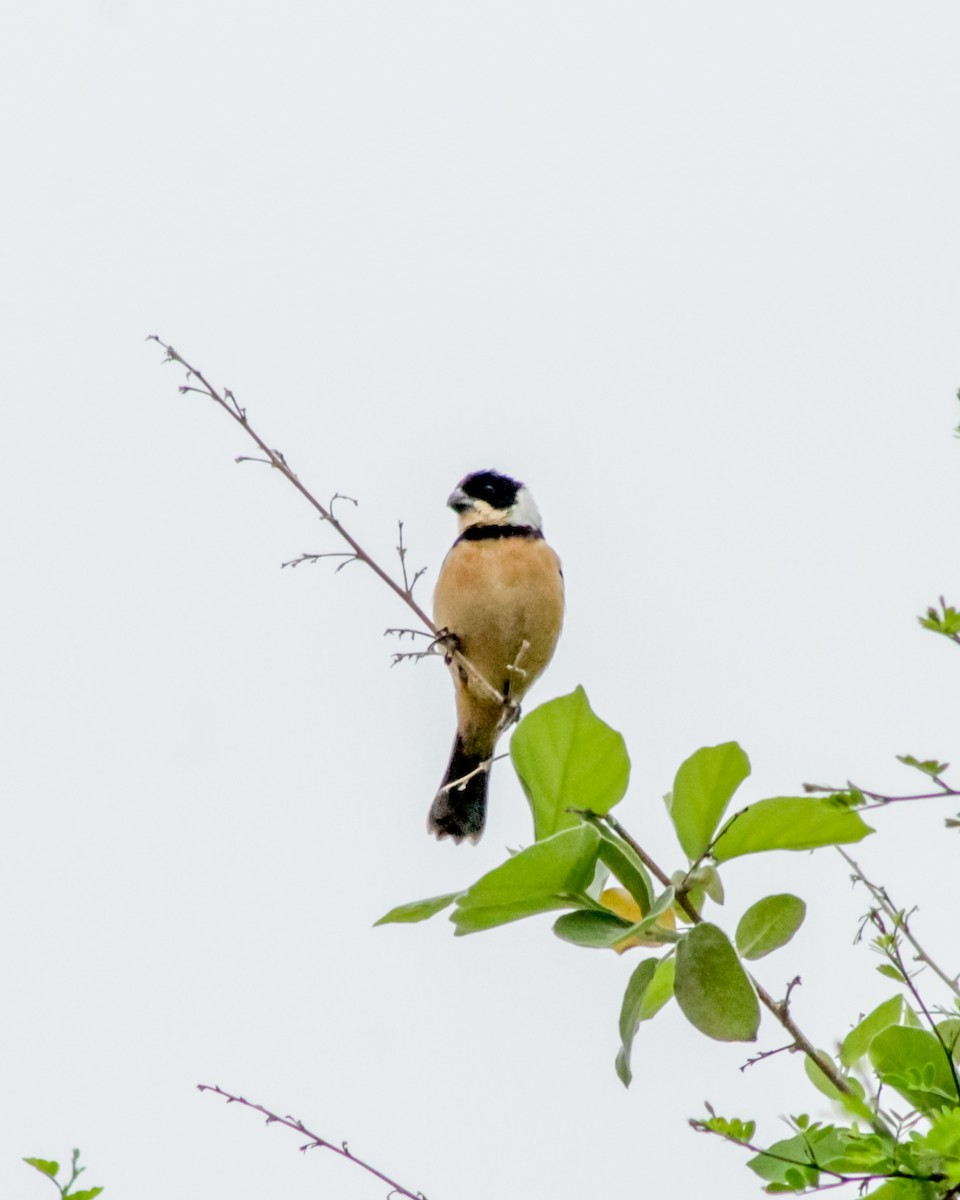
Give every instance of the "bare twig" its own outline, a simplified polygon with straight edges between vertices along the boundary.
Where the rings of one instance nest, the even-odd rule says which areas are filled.
[[[469,780],[482,773],[488,772],[494,762],[509,757],[505,752],[483,760],[478,766],[462,776],[441,786],[438,790],[438,795],[448,793],[455,790],[462,790]]]
[[[750,1057],[741,1065],[739,1069],[741,1073],[745,1072],[748,1068],[764,1060],[785,1052],[795,1052],[796,1048],[795,1044],[792,1042],[770,1050],[762,1051]]]
[[[908,913],[895,907],[885,888],[872,882],[865,874],[860,866],[845,850],[838,846],[837,851],[854,871],[853,880],[863,884],[868,890],[882,910],[893,922],[895,927],[911,945],[916,953],[916,960],[925,964],[943,981],[956,997],[960,998],[960,978],[950,976],[929,956],[910,929]]]
[[[282,1117],[272,1112],[261,1105],[250,1101],[241,1096],[232,1094],[216,1085],[202,1085],[197,1085],[200,1092],[211,1092],[225,1099],[228,1104],[236,1103],[265,1115],[267,1125],[276,1123],[291,1129],[307,1138],[309,1140],[298,1148],[303,1152],[317,1148],[330,1150],[337,1155],[359,1166],[388,1186],[390,1191],[387,1195],[406,1197],[410,1200],[426,1200],[424,1193],[410,1191],[366,1161],[359,1158],[350,1151],[347,1143],[335,1144],[307,1129],[301,1121],[291,1116]]]
[[[157,343],[165,352],[165,361],[179,363],[187,372],[188,378],[197,382],[179,386],[182,394],[193,393],[207,397],[225,411],[255,443],[265,458],[259,460],[279,471],[297,490],[325,522],[329,523],[350,548],[338,570],[349,561],[363,562],[409,607],[435,639],[439,633],[429,616],[413,597],[412,589],[423,571],[419,571],[409,581],[404,566],[402,582],[395,579],[365,551],[334,514],[335,500],[346,500],[356,504],[353,499],[336,492],[328,504],[324,505],[308,490],[288,464],[282,452],[269,446],[250,424],[245,409],[239,405],[230,389],[217,390],[198,369],[193,366],[171,346],[155,335],[149,335],[148,339]],[[446,654],[464,671],[476,688],[492,702],[502,704],[505,710],[501,724],[504,729],[512,719],[512,705],[457,648],[448,648]],[[302,555],[285,565],[294,566],[306,561],[313,561],[328,555]],[[403,564],[405,548],[400,560]]]
[[[403,545],[403,522],[398,520],[398,541],[397,550],[401,565],[405,590],[408,596],[412,596],[413,590],[417,582],[426,572],[427,568],[423,567],[415,572],[412,579],[408,579],[406,564],[407,547]]]

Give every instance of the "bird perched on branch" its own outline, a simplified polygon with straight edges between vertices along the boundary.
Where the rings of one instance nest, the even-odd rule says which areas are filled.
[[[489,469],[466,476],[449,497],[448,504],[458,515],[459,535],[443,562],[434,594],[434,618],[454,681],[458,719],[457,734],[448,769],[429,813],[428,830],[440,838],[478,840],[484,828],[488,771],[499,735],[516,717],[520,699],[546,667],[555,650],[563,621],[563,581],[559,558],[543,538],[541,516],[530,492],[522,483]]]

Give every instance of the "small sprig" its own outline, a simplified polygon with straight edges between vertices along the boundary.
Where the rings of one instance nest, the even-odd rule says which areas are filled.
[[[805,793],[832,795],[863,812],[896,804],[938,799],[946,796],[953,797],[960,796],[960,790],[941,777],[950,765],[933,759],[921,760],[910,754],[896,756],[897,760],[905,765],[918,771],[933,782],[938,790],[903,794],[888,794],[866,788],[848,780],[845,786],[821,785],[808,782],[802,785]]]
[[[945,600],[942,595],[939,599],[939,609],[932,606],[928,608],[925,615],[917,618],[922,627],[945,636],[954,642],[960,645],[960,610],[946,604]]]
[[[60,1169],[60,1164],[55,1161],[32,1157],[23,1158],[23,1161],[51,1180],[65,1200],[93,1200],[103,1192],[103,1187],[96,1187],[74,1191],[72,1189],[77,1178],[87,1169],[79,1165],[80,1149],[74,1149],[72,1153],[71,1174],[67,1182],[62,1183],[57,1179]]]
[[[327,1149],[342,1158],[357,1165],[378,1179],[389,1188],[387,1200],[396,1196],[405,1197],[409,1200],[426,1200],[424,1193],[409,1190],[369,1163],[352,1153],[346,1141],[336,1144],[312,1132],[299,1120],[291,1116],[281,1117],[259,1104],[252,1102],[241,1096],[232,1094],[216,1085],[199,1084],[198,1089],[201,1093],[210,1092],[224,1098],[228,1104],[235,1103],[260,1113],[265,1117],[267,1125],[278,1124],[293,1130],[307,1139],[299,1148],[302,1153],[315,1149]]]
[[[911,944],[915,953],[915,960],[925,965],[937,975],[959,1000],[960,998],[960,976],[949,976],[926,951],[915,936],[909,924],[910,913],[895,906],[885,888],[871,881],[856,861],[841,847],[836,847],[837,851],[853,870],[852,881],[865,886],[879,907],[867,915],[866,921],[872,920],[872,913],[883,912],[892,924],[895,940],[901,937]]]

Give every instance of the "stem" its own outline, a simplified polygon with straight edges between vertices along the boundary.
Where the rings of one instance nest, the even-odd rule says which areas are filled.
[[[957,978],[948,976],[923,948],[911,931],[905,915],[894,907],[885,889],[875,884],[867,878],[858,863],[838,845],[836,850],[846,861],[855,873],[855,882],[861,882],[870,892],[878,904],[916,951],[917,960],[922,962],[932,970],[959,999],[960,997],[960,985]]]
[[[333,514],[333,504],[326,506],[317,500],[288,465],[282,453],[270,447],[249,423],[246,413],[228,389],[216,390],[202,373],[156,335],[151,335],[147,338],[156,342],[166,352],[166,361],[178,362],[201,386],[181,385],[181,393],[193,392],[206,396],[222,408],[251,438],[266,457],[263,461],[280,472],[318,513],[322,519],[330,524],[351,549],[352,557],[366,565],[412,610],[434,638],[442,637],[429,616],[413,598],[412,590],[420,573],[406,586],[397,581],[370,556]],[[504,706],[506,718],[513,707],[467,658],[456,647],[446,646],[445,653],[446,659],[455,661],[490,700]],[[335,495],[333,500],[350,498]],[[403,567],[404,579],[406,584],[406,571]],[[505,719],[504,728],[510,722]]]
[[[236,1103],[261,1113],[267,1118],[267,1124],[277,1123],[293,1130],[307,1137],[309,1141],[300,1147],[301,1152],[316,1148],[324,1148],[347,1160],[356,1164],[377,1178],[391,1189],[390,1194],[408,1198],[408,1200],[427,1200],[422,1192],[412,1192],[370,1164],[351,1153],[346,1142],[338,1146],[308,1130],[302,1122],[290,1116],[281,1117],[258,1104],[249,1101],[241,1096],[230,1094],[217,1085],[202,1085],[197,1086],[200,1092],[211,1092],[222,1097],[229,1103]]]

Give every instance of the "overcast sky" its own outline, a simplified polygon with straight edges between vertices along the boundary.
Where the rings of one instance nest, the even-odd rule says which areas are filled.
[[[613,1074],[620,997],[636,959],[574,949],[552,938],[547,918],[455,941],[443,916],[423,926],[370,928],[394,904],[463,887],[532,836],[529,816],[509,763],[495,767],[489,828],[478,848],[432,842],[424,823],[454,735],[451,686],[439,661],[392,670],[384,627],[409,622],[403,606],[362,567],[278,569],[283,559],[336,547],[296,492],[268,468],[232,461],[251,448],[222,412],[176,390],[183,377],[144,336],[156,332],[236,396],[318,496],[352,495],[351,529],[389,565],[401,517],[424,603],[455,528],[444,498],[466,471],[495,466],[529,483],[566,570],[569,611],[560,650],[527,706],[584,685],[596,710],[627,737],[634,774],[620,817],[670,871],[682,864],[660,802],[681,760],[700,745],[738,738],[755,766],[742,798],[794,793],[805,779],[912,790],[896,753],[956,757],[960,657],[914,620],[942,591],[958,602],[960,306],[960,10],[955,3],[504,3],[8,0],[0,14],[2,418],[2,734],[0,1195],[35,1200],[53,1193],[19,1156],[66,1157],[77,1144],[107,1199],[380,1197],[380,1185],[328,1155],[298,1156],[296,1137],[192,1089],[215,1082],[299,1118],[435,1200],[686,1194],[704,1176],[715,1200],[756,1192],[737,1152],[685,1128],[705,1100],[740,1117],[819,1109],[787,1054],[740,1074],[746,1048],[707,1042],[669,1010],[638,1036],[629,1093]],[[794,1016],[827,1049],[863,1009],[890,994],[867,949],[850,950],[865,897],[851,891],[840,859],[827,851],[728,865],[726,924],[767,891],[796,890],[810,905],[806,928],[756,972],[775,995],[799,972]],[[955,972],[956,836],[942,833],[950,802],[883,812],[857,856],[902,904],[920,904],[916,930]],[[765,1021],[760,1047],[782,1044]]]

